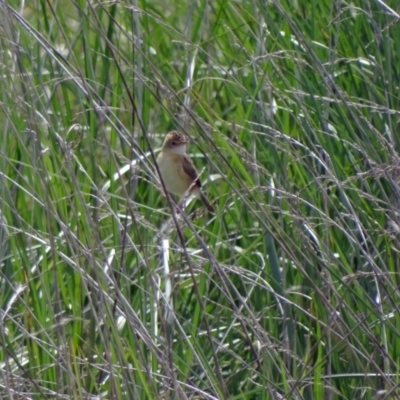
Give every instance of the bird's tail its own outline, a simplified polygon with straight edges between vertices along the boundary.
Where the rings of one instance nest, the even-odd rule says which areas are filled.
[[[201,190],[200,192],[200,199],[202,200],[206,207],[208,211],[209,212],[213,214],[215,213],[215,211],[213,207],[206,196]]]

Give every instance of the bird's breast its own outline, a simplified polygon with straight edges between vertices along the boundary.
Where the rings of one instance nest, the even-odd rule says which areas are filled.
[[[167,154],[160,153],[158,157],[157,156],[157,161],[161,175],[165,185],[168,192],[181,196],[188,190],[192,182],[190,178],[184,171],[182,165],[183,160],[181,155]]]

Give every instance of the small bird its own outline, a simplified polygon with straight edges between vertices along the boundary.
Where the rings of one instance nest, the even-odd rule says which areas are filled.
[[[166,136],[160,153],[157,158],[157,162],[161,175],[163,181],[167,191],[177,195],[182,196],[188,193],[194,194],[198,198],[202,200],[209,212],[214,213],[214,209],[201,189],[201,183],[192,161],[186,153],[188,142],[182,134],[176,131],[170,131]]]

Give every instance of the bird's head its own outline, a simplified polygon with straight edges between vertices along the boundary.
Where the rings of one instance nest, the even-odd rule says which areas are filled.
[[[188,143],[189,143],[186,139],[184,135],[176,131],[170,131],[166,136],[162,147],[162,151],[166,151],[171,152],[177,154],[186,154],[186,148]]]

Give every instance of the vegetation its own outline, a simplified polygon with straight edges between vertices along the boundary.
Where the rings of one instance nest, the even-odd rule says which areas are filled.
[[[127,1],[0,1],[0,136],[0,397],[6,399],[385,399],[399,398],[400,365],[399,216],[400,181],[399,140],[400,19],[397,1],[354,0],[350,2],[269,0]],[[200,172],[204,187],[217,212],[207,216],[200,202],[189,199],[184,213],[175,213],[174,199],[163,196],[154,162],[166,131],[178,129],[190,138],[190,152]]]

